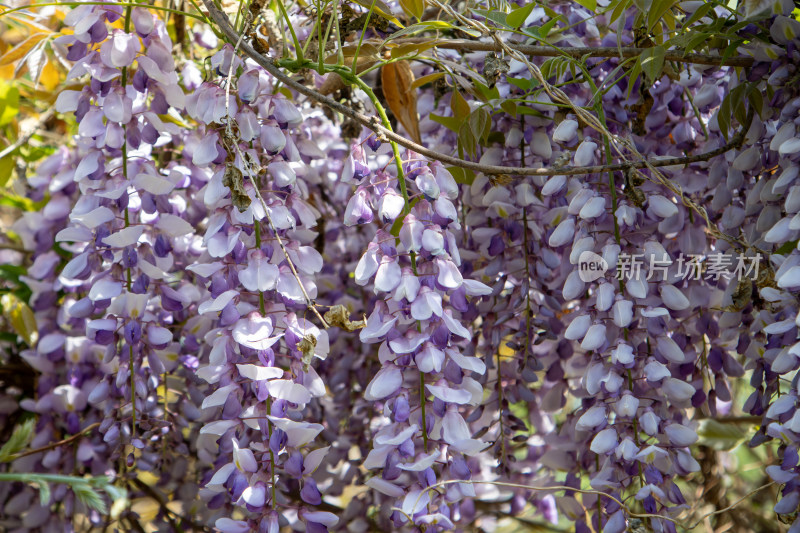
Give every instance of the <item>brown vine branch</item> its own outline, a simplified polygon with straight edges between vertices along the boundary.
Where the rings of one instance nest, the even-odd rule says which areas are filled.
[[[633,47],[553,47],[508,43],[507,47],[529,56],[548,57],[557,57],[566,55],[576,59],[587,57],[620,58],[637,57],[649,49]],[[709,54],[686,53],[678,50],[666,51],[664,58],[666,61],[717,66],[727,66],[750,67],[755,63],[753,58],[742,56],[725,58]],[[463,51],[490,51],[499,52],[503,49],[495,43],[491,43],[467,40],[448,39],[437,42],[435,47]],[[405,44],[429,43],[431,38],[402,38],[392,41],[398,45]]]
[[[732,504],[720,510],[710,512],[700,517],[697,521],[690,525],[685,526],[689,531],[695,528],[707,518],[719,514],[729,511],[733,509],[752,496],[764,489],[776,484],[776,482],[772,481],[753,490]]]
[[[86,433],[99,427],[101,423],[93,423],[74,435],[70,437],[54,443],[32,450],[22,453],[14,455],[12,460],[14,460],[50,450],[60,446],[68,444],[82,437]]]
[[[239,48],[282,83],[294,90],[358,122],[388,139],[427,158],[488,175],[548,176],[559,175],[581,175],[614,171],[684,165],[708,160],[732,149],[740,143],[744,132],[742,132],[722,147],[703,153],[691,156],[654,160],[642,160],[616,164],[579,167],[536,168],[487,165],[454,157],[431,150],[399,135],[381,125],[375,116],[366,116],[294,80],[282,72],[272,59],[266,57],[259,53],[233,29],[229,22],[228,17],[209,0],[203,0],[209,12],[209,17],[217,24],[230,42],[240,43]]]
[[[130,479],[130,483],[143,492],[149,497],[157,502],[165,517],[175,532],[181,532],[184,530],[175,522],[175,518],[179,519],[182,523],[190,525],[193,531],[214,531],[210,527],[193,521],[190,518],[177,513],[168,508],[168,502],[165,497],[152,487],[148,485],[138,478]]]

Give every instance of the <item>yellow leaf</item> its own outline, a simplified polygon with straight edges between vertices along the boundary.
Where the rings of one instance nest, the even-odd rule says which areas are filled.
[[[53,61],[48,61],[43,67],[39,82],[46,90],[53,91],[59,84],[61,80],[59,72]]]
[[[32,35],[0,57],[0,66],[3,66],[11,64],[19,60],[26,55],[26,53],[38,43],[47,37],[48,35],[44,33],[38,33],[33,35]]]
[[[417,143],[421,143],[417,110],[416,92],[412,87],[415,77],[407,60],[384,65],[381,69],[381,79],[383,93],[389,108],[412,139]]]
[[[38,340],[38,330],[35,315],[28,305],[13,294],[9,293],[0,298],[0,303],[2,306],[5,314],[15,332],[32,348]]]

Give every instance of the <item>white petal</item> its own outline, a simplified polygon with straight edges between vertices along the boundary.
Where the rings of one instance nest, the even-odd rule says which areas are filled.
[[[107,246],[122,248],[131,246],[138,241],[144,230],[144,226],[130,226],[112,234],[104,238],[103,241]]]
[[[210,395],[203,400],[201,407],[203,409],[220,406],[224,404],[232,391],[239,387],[235,384],[229,384],[216,390]]]
[[[205,301],[198,306],[198,313],[203,314],[221,311],[232,299],[240,293],[235,290],[230,290],[224,292],[214,299]]]
[[[132,183],[135,187],[142,189],[152,194],[157,195],[167,194],[173,190],[175,186],[172,182],[162,177],[144,173],[140,173],[135,176]]]
[[[258,469],[258,464],[252,451],[248,448],[240,448],[236,439],[232,438],[233,448],[233,462],[240,471],[245,472],[256,472]]]
[[[324,428],[321,424],[302,422],[298,422],[288,419],[275,417],[268,414],[268,419],[274,423],[277,427],[287,433],[287,445],[290,447],[297,447],[306,444],[314,439]]]
[[[461,389],[454,389],[449,387],[426,384],[427,390],[435,397],[447,403],[466,404],[470,402],[472,398],[472,394],[468,391]]]
[[[391,365],[383,368],[374,377],[367,387],[364,393],[364,398],[370,401],[376,401],[387,397],[395,393],[402,385],[403,380],[402,371],[396,365]]]
[[[598,217],[605,213],[605,198],[599,196],[595,196],[586,203],[580,210],[579,215],[582,219],[590,219]]]
[[[598,454],[604,454],[616,448],[618,443],[616,430],[613,428],[606,428],[598,433],[592,441],[590,446],[590,450]]]
[[[575,136],[579,126],[577,121],[570,119],[565,119],[560,122],[553,132],[553,141],[563,143],[571,141]]]
[[[275,367],[268,367],[252,364],[237,364],[236,366],[241,376],[249,379],[258,381],[272,379],[282,377],[284,373],[282,369]]]
[[[648,203],[649,207],[655,214],[661,218],[668,218],[678,213],[678,207],[672,202],[663,196],[659,195],[653,195],[648,198]]]
[[[159,219],[155,226],[158,229],[171,237],[179,237],[193,233],[195,229],[190,223],[178,216],[164,213],[159,215]]]
[[[684,352],[672,338],[664,336],[658,337],[656,347],[659,353],[669,361],[675,363],[684,363],[686,359]]]
[[[588,431],[604,423],[607,419],[607,413],[604,405],[595,405],[586,411],[578,420],[575,427],[579,431]]]
[[[585,350],[590,351],[599,349],[606,341],[606,327],[601,324],[593,324],[588,330],[580,346]]]
[[[548,240],[549,246],[555,248],[563,245],[571,241],[573,237],[575,229],[575,224],[574,219],[570,217],[562,221],[555,229]]]
[[[571,340],[577,340],[584,337],[589,329],[592,321],[590,315],[581,315],[574,319],[567,328],[564,334],[565,338]]]
[[[402,274],[402,270],[397,261],[388,257],[384,257],[377,269],[377,272],[375,278],[375,289],[378,291],[389,292],[396,288],[400,282]]]
[[[383,479],[379,476],[374,476],[365,482],[365,485],[386,495],[394,498],[398,498],[406,494],[403,488]]]
[[[293,403],[303,405],[307,403],[311,400],[311,396],[306,387],[291,380],[287,379],[278,379],[268,382],[268,389],[271,396]]]
[[[660,286],[660,294],[666,306],[673,310],[682,310],[686,309],[690,306],[690,302],[680,289],[668,284],[665,284]]]
[[[89,297],[92,301],[112,299],[122,293],[122,283],[111,279],[104,278],[94,283],[89,293]]]
[[[673,423],[666,426],[665,430],[664,430],[671,443],[677,446],[689,446],[697,442],[699,438],[696,432],[690,428],[680,424]]]

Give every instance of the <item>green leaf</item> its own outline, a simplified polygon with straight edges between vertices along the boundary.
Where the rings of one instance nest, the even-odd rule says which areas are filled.
[[[41,506],[45,507],[49,504],[51,496],[51,492],[49,484],[45,482],[39,482],[38,485],[40,498],[40,502]]]
[[[513,85],[524,91],[527,91],[534,87],[537,83],[535,80],[522,78],[518,78],[506,77],[507,81]]]
[[[468,117],[471,111],[469,105],[458,90],[454,90],[451,96],[450,106],[455,118],[462,121]]]
[[[713,419],[704,419],[701,422],[697,432],[700,438],[699,443],[721,451],[731,451],[747,439],[751,429],[747,423],[737,424],[733,423],[729,424],[723,424]]]
[[[17,149],[12,152],[1,159],[0,160],[0,188],[6,187],[13,175],[14,170],[15,156],[19,150]],[[0,146],[0,150],[5,147]]]
[[[546,38],[550,32],[560,20],[561,16],[556,18],[552,18],[546,23],[539,27],[539,33],[542,39]]]
[[[684,31],[692,24],[703,18],[713,10],[716,4],[709,2],[703,4],[684,22],[683,27]]]
[[[620,18],[622,14],[626,11],[632,2],[632,0],[622,0],[617,3],[614,8],[610,18],[607,25],[612,26],[615,21]]]
[[[576,2],[587,9],[592,12],[596,12],[597,6],[596,0],[575,0]]]
[[[728,134],[731,128],[731,118],[733,114],[731,111],[731,93],[726,94],[717,111],[717,123],[719,126],[719,131],[727,142],[728,138]]]
[[[690,53],[695,51],[701,44],[706,44],[711,36],[711,33],[699,33],[691,37],[685,46],[684,53]]]
[[[0,463],[7,462],[28,445],[32,437],[36,422],[34,418],[30,418],[22,424],[17,426],[8,441],[0,449]]]
[[[647,77],[650,82],[653,83],[661,78],[666,51],[664,47],[659,45],[648,49],[641,53],[641,69]]]
[[[675,4],[675,0],[654,0],[652,7],[647,13],[648,21],[648,30],[651,32],[658,22]]]
[[[72,486],[73,491],[78,499],[88,507],[102,514],[107,514],[107,506],[101,495],[91,486],[87,483],[74,483]]]
[[[504,100],[501,104],[501,109],[508,114],[516,118],[517,116],[517,107],[515,102],[508,100]]]
[[[457,183],[461,184],[472,185],[475,178],[475,174],[472,170],[459,167],[447,167],[446,169],[449,171]]]
[[[758,88],[754,86],[753,89],[748,92],[748,99],[751,107],[759,116],[763,118],[763,115],[762,115],[764,107],[763,96],[761,92]]]
[[[627,98],[630,98],[633,88],[642,71],[641,60],[641,55],[633,65],[630,70],[629,74],[628,89]]]
[[[524,6],[514,10],[506,16],[506,21],[508,25],[512,28],[517,29],[523,24],[530,14],[536,5],[536,3],[532,2]]]
[[[444,126],[457,134],[461,125],[462,121],[453,117],[447,117],[431,113],[428,117],[433,121]]]
[[[15,294],[5,294],[0,299],[0,304],[7,319],[16,333],[32,348],[38,340],[38,329],[36,319],[34,314],[30,307]]]
[[[490,132],[491,119],[487,111],[481,107],[472,112],[469,118],[469,125],[473,135],[476,139],[484,143]]]
[[[353,0],[353,2],[369,10],[374,2],[374,12],[393,23],[402,28],[405,26],[395,17],[392,14],[391,8],[382,0]]]
[[[468,121],[467,122],[463,122],[458,132],[458,143],[459,147],[466,151],[471,156],[475,156],[477,152],[477,138],[473,133]]]
[[[0,126],[8,124],[15,118],[19,111],[19,102],[20,98],[19,91],[16,87],[9,83],[4,81],[0,81]]]
[[[507,21],[508,14],[500,11],[495,10],[491,10],[471,9],[472,12],[485,18],[505,28],[509,28],[510,26]]]
[[[399,0],[401,7],[404,11],[409,17],[413,17],[420,20],[424,11],[424,4],[423,0]]]
[[[782,245],[777,249],[773,252],[778,255],[786,255],[790,253],[795,249],[796,249],[799,241],[795,240],[793,241],[787,242]]]

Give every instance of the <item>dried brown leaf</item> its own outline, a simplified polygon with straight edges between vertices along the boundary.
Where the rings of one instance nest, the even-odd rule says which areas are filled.
[[[381,70],[381,79],[384,96],[389,108],[415,143],[421,144],[417,107],[416,92],[412,87],[415,77],[407,60],[384,65]]]

